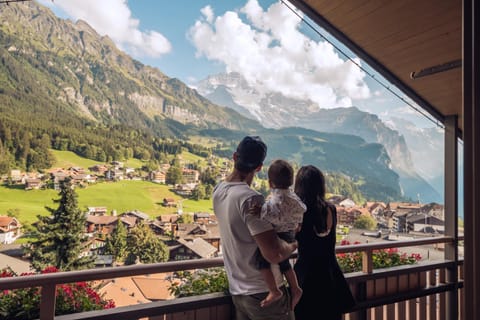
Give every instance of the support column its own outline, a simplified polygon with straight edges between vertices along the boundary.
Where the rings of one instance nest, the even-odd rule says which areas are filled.
[[[480,0],[463,0],[463,118],[464,164],[464,215],[465,253],[464,257],[465,279],[465,319],[480,319],[480,210],[480,103]]]
[[[458,255],[458,143],[458,117],[455,115],[445,117],[445,153],[444,157],[445,167],[444,213],[445,225],[445,236],[449,236],[453,238],[455,242],[446,244],[445,249],[445,259],[450,260],[455,262],[454,267],[449,269],[447,275],[447,281],[450,283],[458,283],[458,273],[457,269]],[[455,286],[455,289],[447,293],[446,310],[446,319],[451,320],[458,320],[458,290]]]

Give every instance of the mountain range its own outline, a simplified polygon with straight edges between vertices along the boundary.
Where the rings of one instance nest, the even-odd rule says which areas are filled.
[[[403,120],[398,122],[398,126],[408,135],[410,143],[407,147],[405,136],[385,123],[376,115],[362,111],[355,107],[326,109],[309,100],[305,100],[289,98],[277,92],[262,92],[249,85],[245,79],[238,73],[212,75],[196,84],[196,90],[211,101],[230,108],[258,121],[264,126],[272,128],[301,127],[323,132],[349,134],[361,137],[368,143],[378,143],[384,146],[391,160],[392,169],[399,175],[401,188],[406,197],[424,202],[442,202],[442,193],[437,190],[424,178],[425,174],[432,182],[436,182],[437,172],[443,172],[440,165],[443,157],[436,157],[441,149],[441,144],[429,144],[432,148],[425,148],[425,136],[426,130],[421,130]],[[431,129],[431,140],[437,142],[442,135],[436,131]],[[419,174],[419,169],[413,163],[428,163],[427,167],[419,168],[423,175]],[[421,157],[436,158],[435,163],[422,161]],[[414,162],[409,146],[414,147],[416,157]],[[418,139],[420,134],[422,139]]]
[[[108,37],[100,35],[84,21],[75,22],[58,18],[48,9],[33,1],[2,7],[0,14],[0,116],[5,125],[20,126],[26,130],[35,127],[37,122],[42,121],[41,133],[49,135],[53,146],[54,134],[72,127],[78,127],[104,141],[120,136],[117,126],[132,128],[127,139],[134,144],[154,145],[157,138],[169,138],[185,140],[197,135],[215,138],[222,147],[211,151],[230,155],[236,142],[246,134],[261,135],[269,145],[268,160],[281,157],[303,164],[314,164],[328,172],[339,172],[347,176],[369,200],[393,201],[408,198],[412,193],[405,179],[412,177],[416,188],[421,180],[411,168],[411,160],[402,137],[382,124],[376,116],[363,113],[355,108],[321,111],[308,101],[292,101],[280,95],[270,94],[259,100],[254,88],[243,86],[241,95],[234,95],[227,85],[217,86],[211,93],[199,86],[196,90],[150,66],[145,65],[118,49]],[[68,134],[61,139],[79,140],[78,136]],[[295,104],[295,109],[284,109],[284,103]],[[231,101],[229,105],[218,100],[215,95]],[[292,123],[281,122],[290,116]],[[242,81],[228,76],[229,81]],[[326,127],[330,121],[338,125]],[[358,124],[354,129],[352,123]]]

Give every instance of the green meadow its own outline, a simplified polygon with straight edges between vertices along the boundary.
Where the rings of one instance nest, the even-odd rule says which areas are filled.
[[[149,214],[151,218],[164,214],[175,213],[177,208],[169,208],[162,206],[163,198],[173,198],[178,201],[182,201],[183,212],[213,212],[212,207],[211,200],[205,200],[197,201],[185,199],[175,194],[165,185],[156,184],[145,181],[133,181],[125,180],[117,182],[103,182],[89,186],[85,188],[77,188],[78,201],[80,209],[86,209],[87,207],[98,206],[107,207],[108,211],[116,210],[118,214],[132,210],[138,210]],[[45,215],[49,213],[44,207],[56,208],[58,206],[53,200],[59,198],[57,191],[51,189],[43,190],[30,190],[26,191],[21,188],[12,188],[4,186],[0,186],[0,215],[6,214],[9,210],[14,211],[19,213],[19,218],[21,222],[35,222],[37,215]]]
[[[86,169],[97,164],[102,164],[100,162],[81,157],[70,151],[62,151],[51,149],[52,154],[56,157],[56,161],[53,166],[55,168],[64,168],[66,169],[70,167],[76,167],[74,166],[82,167]],[[131,159],[123,161],[125,167],[139,168],[142,167],[143,163],[141,160],[135,159]]]
[[[110,213],[114,210],[119,214],[131,210],[138,210],[148,214],[153,218],[163,214],[175,213],[177,209],[164,207],[162,203],[164,198],[171,198],[182,202],[183,212],[213,212],[211,200],[205,200],[197,201],[186,199],[172,192],[168,186],[145,181],[137,181],[124,180],[117,182],[101,182],[82,188],[76,188],[79,206],[82,210],[88,207],[99,206],[106,207]],[[9,210],[17,213],[21,222],[33,222],[37,220],[36,216],[49,214],[45,206],[56,209],[57,205],[53,200],[59,198],[58,192],[52,189],[40,190],[24,190],[23,186],[0,186],[0,215],[5,215]],[[73,166],[87,167],[99,163],[91,160],[79,157],[72,152],[52,150],[57,160],[54,167],[67,168]],[[124,162],[127,167],[138,167],[142,165],[141,161],[134,160]],[[190,154],[186,154],[187,158],[196,158]]]

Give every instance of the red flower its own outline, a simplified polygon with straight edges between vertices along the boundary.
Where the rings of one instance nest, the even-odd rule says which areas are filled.
[[[41,271],[42,274],[53,273],[60,271],[54,266],[50,266],[48,267],[47,267]]]

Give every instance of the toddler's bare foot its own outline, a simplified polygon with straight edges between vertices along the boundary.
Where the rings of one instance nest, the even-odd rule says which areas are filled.
[[[298,303],[303,293],[302,289],[298,287],[294,288],[291,288],[291,303],[292,309],[293,311],[295,307]]]
[[[260,304],[262,306],[260,307],[265,307],[280,299],[283,295],[283,293],[279,290],[275,290],[277,291],[271,291],[264,300],[262,300]]]

